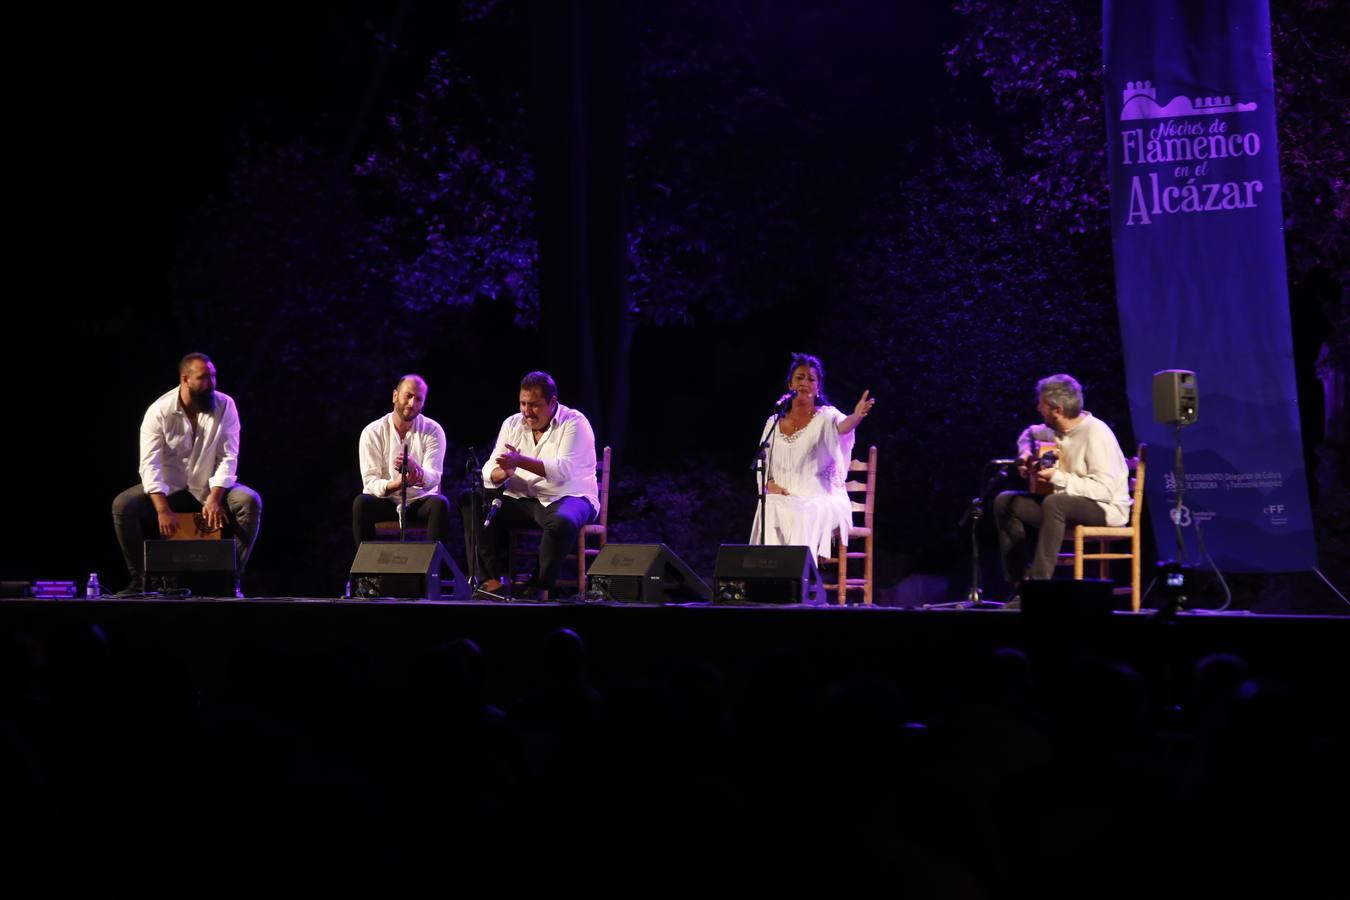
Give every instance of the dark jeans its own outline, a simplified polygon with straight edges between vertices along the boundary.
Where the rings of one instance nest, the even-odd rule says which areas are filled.
[[[464,522],[466,539],[472,532],[478,535],[478,565],[475,571],[481,579],[505,577],[507,564],[509,531],[513,528],[541,529],[538,565],[531,580],[535,586],[549,590],[555,589],[561,562],[574,550],[580,529],[594,520],[596,512],[587,499],[580,497],[565,497],[545,506],[539,500],[505,497],[500,490],[488,490],[481,513],[476,517],[471,516],[469,492],[461,495],[459,503]],[[491,503],[500,497],[502,506],[489,527],[484,529],[483,522]]]
[[[1087,498],[1059,493],[1041,497],[1025,492],[1008,492],[997,495],[994,504],[994,518],[998,531],[1005,576],[1010,583],[1021,582],[1027,563],[1027,542],[1026,527],[1036,528],[1039,533],[1029,575],[1030,579],[1048,579],[1052,577],[1066,531],[1076,525],[1100,526],[1105,524],[1105,512],[1098,503]]]
[[[399,504],[396,499],[378,497],[363,493],[354,498],[352,510],[352,524],[354,540],[358,547],[362,542],[376,540],[376,523],[383,521],[397,521]],[[447,498],[438,493],[425,495],[409,502],[407,513],[407,524],[423,523],[427,530],[427,540],[445,542],[447,535],[449,507]]]
[[[152,500],[139,483],[121,493],[114,499],[112,506],[113,525],[129,573],[134,581],[143,579],[144,543],[147,535],[159,538],[158,519]],[[260,528],[262,501],[257,493],[243,484],[237,484],[225,492],[223,504],[229,523],[226,527],[235,540],[239,574],[243,573]],[[201,512],[202,504],[191,494],[184,489],[166,497],[170,508],[174,512],[189,513]]]

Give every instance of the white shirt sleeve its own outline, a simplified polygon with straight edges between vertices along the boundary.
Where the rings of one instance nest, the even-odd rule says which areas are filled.
[[[384,420],[382,419],[367,426],[363,431],[359,440],[358,450],[359,464],[363,483],[364,493],[379,497],[387,495],[390,478],[386,473],[383,443],[380,439]]]
[[[1022,457],[1037,457],[1037,442],[1055,442],[1056,438],[1052,430],[1044,424],[1033,424],[1028,426],[1022,431],[1017,440],[1017,456]]]
[[[442,427],[438,423],[432,422],[433,427],[422,435],[422,456],[418,461],[424,472],[422,488],[427,493],[439,492],[442,478],[447,444]]]
[[[241,426],[235,403],[231,400],[224,404],[224,408],[221,412],[219,453],[214,472],[208,482],[211,488],[232,488],[238,482],[236,477],[240,444]]]
[[[595,442],[593,431],[587,419],[579,415],[572,415],[561,427],[556,459],[541,459],[545,474],[545,480],[559,485],[568,483],[576,473],[587,470],[594,471],[596,465]]]
[[[1034,426],[1027,426],[1019,435],[1016,442],[1016,455],[1020,458],[1025,458],[1035,456],[1035,443],[1036,439],[1033,432]]]
[[[499,485],[493,482],[490,475],[497,467],[496,459],[507,451],[506,445],[510,439],[510,426],[512,417],[509,417],[502,422],[494,447],[482,469],[482,480],[485,488],[490,489],[507,487],[511,479],[507,479]]]
[[[1116,487],[1128,481],[1128,469],[1120,449],[1107,428],[1093,428],[1087,435],[1083,460],[1085,474],[1074,474],[1057,467],[1051,480],[1052,484],[1072,496],[1080,496],[1108,504],[1116,500]]]
[[[165,457],[168,447],[163,419],[163,414],[160,405],[156,403],[148,408],[141,424],[139,444],[140,454],[140,471],[143,488],[147,494],[159,493],[168,496],[171,490],[164,476]]]

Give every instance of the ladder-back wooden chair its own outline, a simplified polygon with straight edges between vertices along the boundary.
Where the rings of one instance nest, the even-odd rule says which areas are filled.
[[[878,448],[874,445],[869,448],[867,463],[850,459],[845,487],[849,494],[854,523],[846,535],[838,535],[835,542],[836,556],[825,560],[826,570],[823,574],[826,590],[835,592],[837,605],[846,605],[849,590],[860,592],[863,605],[873,604],[874,513]],[[854,571],[861,565],[861,574],[850,574],[850,562]],[[849,549],[859,540],[863,541],[861,549]],[[861,482],[853,477],[854,473],[865,473]],[[828,580],[831,572],[834,576],[833,584]],[[854,495],[862,495],[861,501],[854,499]]]
[[[1114,588],[1114,594],[1131,596],[1131,609],[1136,612],[1140,609],[1141,547],[1147,443],[1139,443],[1135,457],[1127,461],[1131,473],[1132,504],[1129,523],[1123,526],[1076,526],[1071,536],[1066,534],[1066,543],[1072,540],[1073,551],[1059,554],[1059,565],[1073,565],[1075,580],[1084,579],[1085,563],[1098,562],[1098,577],[1107,580],[1110,576],[1110,563],[1117,561],[1130,561],[1130,586]],[[1130,541],[1128,552],[1119,542]],[[1096,550],[1088,549],[1088,542],[1096,543]]]

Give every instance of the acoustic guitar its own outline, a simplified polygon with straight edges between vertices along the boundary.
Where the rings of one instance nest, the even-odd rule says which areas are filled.
[[[1058,463],[1059,448],[1057,442],[1041,441],[1035,441],[1033,456],[1028,460],[1027,467],[1029,490],[1033,495],[1046,496],[1054,493],[1054,487],[1051,483],[1040,480],[1036,473],[1042,470],[1052,468]]]

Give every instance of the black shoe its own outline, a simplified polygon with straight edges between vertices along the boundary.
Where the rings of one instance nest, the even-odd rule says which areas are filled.
[[[548,600],[548,590],[538,583],[531,580],[513,589],[511,593],[512,599],[533,602],[544,602]]]
[[[123,589],[115,593],[113,597],[123,597],[138,596],[145,593],[144,582],[143,576],[134,576],[128,585]]]

